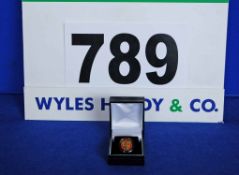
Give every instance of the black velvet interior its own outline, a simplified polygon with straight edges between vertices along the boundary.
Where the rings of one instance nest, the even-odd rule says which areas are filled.
[[[128,154],[126,155],[135,154],[142,154],[142,150],[141,141],[139,141],[138,137],[122,136],[118,137],[115,137],[113,141],[112,139],[112,144],[111,153],[114,154]],[[126,138],[124,137],[131,138],[133,141],[133,151],[130,153],[122,153],[120,149],[119,143],[121,138]]]

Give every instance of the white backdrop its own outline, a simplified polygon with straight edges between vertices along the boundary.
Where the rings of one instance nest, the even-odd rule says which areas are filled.
[[[207,122],[219,122],[223,120],[224,80],[228,3],[114,3],[50,2],[23,2],[24,55],[25,103],[25,119],[50,120],[108,120],[108,110],[102,111],[99,102],[102,97],[107,100],[110,95],[142,95],[149,99],[157,99],[164,98],[159,112],[151,109],[146,112],[146,121],[184,121]],[[134,34],[140,42],[140,49],[136,57],[141,66],[140,77],[133,83],[124,85],[113,82],[110,78],[108,71],[109,62],[113,57],[109,48],[110,42],[114,36],[122,32]],[[152,67],[145,58],[145,46],[151,35],[162,33],[172,36],[177,44],[178,52],[178,66],[175,76],[169,83],[162,85],[152,84],[146,77],[146,72],[157,71],[158,75],[163,75],[166,69]],[[72,47],[71,42],[71,33],[104,33],[104,43],[97,54],[92,67],[90,83],[79,83],[79,73],[82,62],[89,48],[88,46],[82,46]],[[88,98],[92,98],[94,108],[90,110],[76,110],[75,98]],[[206,99],[212,99],[216,105],[215,110],[206,113],[201,107],[201,102]],[[184,112],[173,112],[169,109],[173,99],[179,99]],[[45,108],[40,109],[39,104],[43,99],[48,100],[52,98],[49,110]],[[198,112],[193,111],[189,104],[195,99],[200,99],[200,103],[194,104],[202,110]],[[63,99],[61,105],[65,106],[59,110],[53,98]],[[165,55],[167,49],[163,47],[157,50],[157,55]],[[120,69],[127,74],[128,67],[125,63]],[[67,97],[74,109],[67,108]]]

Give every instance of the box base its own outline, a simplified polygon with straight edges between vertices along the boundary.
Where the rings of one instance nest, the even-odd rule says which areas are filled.
[[[120,156],[115,156],[109,155],[108,158],[108,164],[113,165],[144,165],[144,156],[136,156],[138,157],[127,156],[121,157],[123,156],[118,157]]]

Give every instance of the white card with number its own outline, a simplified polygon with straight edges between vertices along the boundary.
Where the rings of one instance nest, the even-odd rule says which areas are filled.
[[[207,0],[198,3],[191,0],[187,3],[183,2],[157,2],[153,3],[121,2],[67,2],[53,2],[55,3],[33,1],[29,0],[23,4],[24,52],[24,69],[25,85],[24,89],[25,107],[25,118],[32,120],[77,120],[104,121],[109,119],[108,100],[110,96],[145,96],[145,121],[200,122],[223,122],[224,87],[224,76],[226,47],[227,13],[228,2],[223,0]]]

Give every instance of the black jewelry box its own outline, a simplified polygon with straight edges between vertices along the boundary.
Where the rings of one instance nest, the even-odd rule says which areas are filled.
[[[110,138],[108,158],[108,163],[111,164],[140,165],[144,165],[144,97],[110,97]],[[126,152],[122,151],[122,140],[124,143],[126,139],[128,142],[126,146],[128,146]]]

